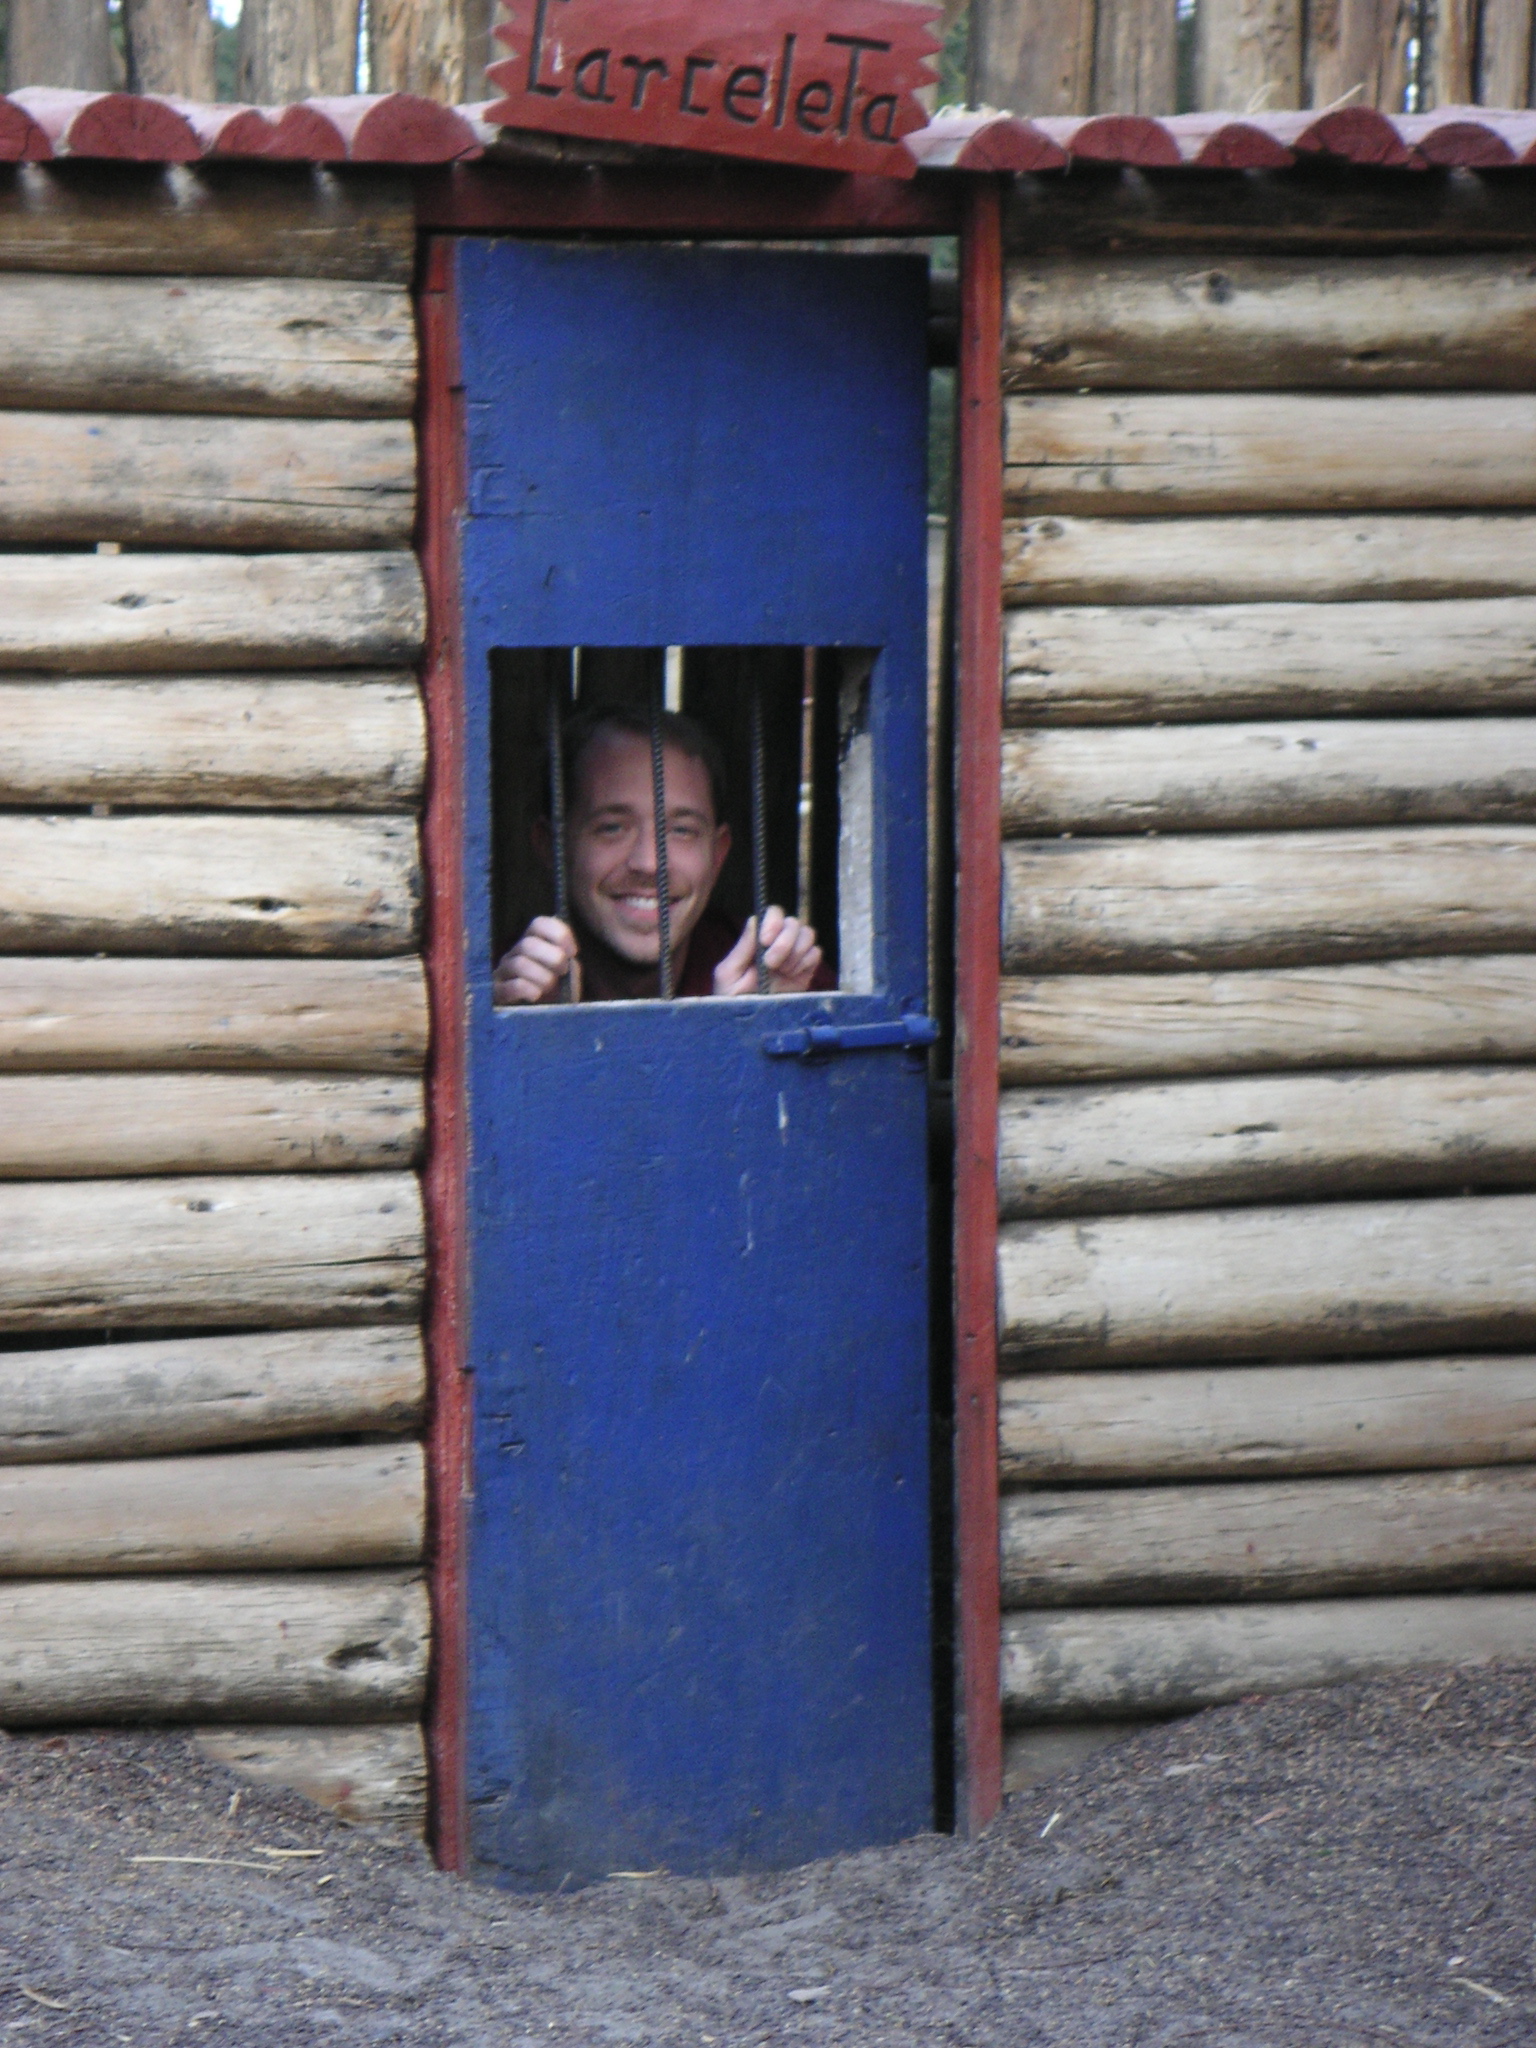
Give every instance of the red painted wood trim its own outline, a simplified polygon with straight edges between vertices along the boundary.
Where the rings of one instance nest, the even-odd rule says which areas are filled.
[[[977,179],[967,194],[961,250],[958,434],[959,498],[958,572],[956,1004],[955,1079],[955,1455],[960,1742],[957,1818],[968,1832],[983,1828],[1000,1805],[1002,1785],[996,1299],[1001,877],[1002,551],[1003,429],[1001,389],[1003,187],[999,181]]]
[[[419,309],[421,355],[419,552],[428,596],[428,636],[424,680],[428,742],[428,770],[424,825],[427,917],[426,956],[432,1016],[432,1044],[427,1077],[427,1150],[423,1177],[429,1266],[427,1323],[430,1399],[428,1442],[430,1575],[433,1641],[427,1727],[431,1841],[440,1867],[461,1874],[466,1864],[465,1741],[467,1622],[465,1599],[465,1503],[469,1479],[470,1383],[466,1372],[467,1252],[466,1203],[467,1135],[463,870],[463,707],[457,527],[464,498],[462,412],[449,244],[430,243]]]
[[[419,172],[414,180],[418,227],[430,231],[679,235],[924,235],[957,232],[962,208],[959,180],[937,173],[906,180],[839,176],[809,171],[733,164],[700,158],[667,165],[646,164],[605,169],[586,165],[488,161]]]
[[[395,91],[384,94],[313,98],[305,103],[319,113],[345,139],[349,161],[409,164],[442,164],[482,153],[477,129],[456,109],[420,95]]]

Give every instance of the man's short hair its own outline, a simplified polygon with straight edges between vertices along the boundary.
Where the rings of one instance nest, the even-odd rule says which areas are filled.
[[[605,729],[639,736],[649,744],[652,724],[648,713],[622,705],[610,705],[579,712],[565,722],[561,733],[566,803],[569,808],[573,798],[579,764],[592,741]],[[687,714],[663,710],[659,722],[663,743],[702,764],[708,774],[716,823],[724,819],[727,802],[727,781],[724,755],[717,741],[702,724]],[[546,779],[543,801],[546,816],[549,809],[549,793]]]

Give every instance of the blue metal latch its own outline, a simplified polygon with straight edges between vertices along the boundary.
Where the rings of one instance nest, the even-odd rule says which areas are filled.
[[[934,1044],[940,1035],[937,1020],[919,1013],[909,1013],[894,1021],[848,1025],[818,1024],[765,1036],[762,1042],[765,1053],[772,1057],[794,1056],[811,1057],[820,1054],[887,1047],[918,1048]]]

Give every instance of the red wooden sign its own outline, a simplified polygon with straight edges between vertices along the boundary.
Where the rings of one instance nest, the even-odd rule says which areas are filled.
[[[508,127],[821,166],[836,171],[910,176],[915,164],[900,139],[926,123],[915,89],[930,82],[939,43],[931,28],[941,8],[919,0],[675,0],[504,0],[506,18],[494,35],[512,54],[488,68],[488,77],[506,95],[485,110],[488,121]]]

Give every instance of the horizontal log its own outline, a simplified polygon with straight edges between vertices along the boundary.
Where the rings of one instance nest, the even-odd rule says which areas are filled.
[[[1198,391],[1316,387],[1532,390],[1536,385],[1531,338],[1536,329],[1536,284],[1528,266],[1494,256],[1313,258],[1224,254],[1204,261],[1133,254],[1017,259],[1007,269],[1003,371],[1006,387],[1075,390],[1087,387]]]
[[[402,1717],[419,1710],[425,1692],[429,1623],[425,1586],[416,1572],[376,1571],[23,1581],[0,1585],[0,1636],[7,1650],[0,1676],[0,1724],[7,1727],[150,1722],[369,1722]]]
[[[0,905],[0,948],[43,952],[256,953],[383,955],[407,951],[417,943],[421,881],[414,819],[361,814],[167,813],[100,818],[83,815],[0,814],[0,871],[6,878]]]
[[[1010,1795],[1045,1785],[1075,1769],[1098,1750],[1132,1738],[1162,1724],[1160,1720],[1144,1719],[1119,1722],[1082,1722],[1013,1731],[1004,1739],[1003,1790]]]
[[[1397,960],[1339,966],[1201,974],[1087,975],[1005,980],[1001,1004],[1001,1075],[1004,1085],[1299,1067],[1536,1059],[1536,956],[1490,955]]]
[[[1125,514],[1529,507],[1536,504],[1536,395],[1507,393],[1401,394],[1203,393],[1014,396],[1006,401],[1005,502],[1019,512]]]
[[[1192,831],[1431,822],[1518,822],[1536,819],[1536,718],[1322,720],[1101,729],[1046,728],[1003,735],[1002,812],[1004,833]]]
[[[411,1319],[419,1312],[424,1280],[424,1229],[418,1184],[409,1174],[289,1175],[0,1184],[0,1330],[33,1331],[145,1327],[179,1328],[394,1322]]]
[[[42,272],[333,278],[409,284],[415,255],[415,218],[410,177],[396,170],[351,173],[343,180],[320,169],[292,168],[275,177],[270,167],[145,168],[127,175],[120,164],[71,165],[21,165],[0,187],[0,270]]]
[[[1083,1717],[1118,1720],[1130,1715],[1188,1713],[1250,1695],[1359,1681],[1414,1670],[1536,1659],[1536,1593],[1505,1593],[1108,1609],[1004,1617],[1002,1667],[1004,1711],[1009,1720],[1021,1723]]]
[[[1435,253],[1463,256],[1474,250],[1528,251],[1536,247],[1536,236],[1518,181],[1483,178],[1379,178],[1321,161],[1301,179],[1177,178],[1150,180],[1133,172],[1104,171],[1086,179],[1015,179],[1007,195],[1006,246],[1024,256],[1080,250],[1180,252],[1191,265],[1211,262],[1212,248],[1269,255],[1308,251],[1320,257],[1382,253],[1419,258]]]
[[[1001,1213],[1008,1217],[1192,1207],[1213,1204],[1536,1184],[1536,1068],[1480,1066],[1226,1077],[1004,1091],[1001,1101],[998,1181]]]
[[[1528,595],[1536,591],[1536,520],[1519,513],[1369,514],[1110,519],[1046,516],[1004,522],[1004,602],[1014,605],[1216,604],[1273,601],[1424,600]]]
[[[425,1060],[429,1025],[425,979],[420,959],[344,960],[133,959],[0,956],[0,1071],[52,1071],[74,1069],[259,1068],[418,1072]]]
[[[370,1433],[397,1434],[420,1426],[425,1406],[425,1363],[420,1331],[409,1324],[334,1330],[274,1331],[184,1339],[162,1338],[27,1351],[0,1350],[0,1464],[139,1458],[298,1438]]]
[[[1489,1355],[1385,1362],[1233,1367],[1202,1370],[1045,1374],[1004,1379],[1000,1388],[1000,1471],[1004,1484],[1246,1478],[1261,1475],[1470,1467],[1536,1462],[1536,1358]]]
[[[424,1538],[425,1492],[422,1449],[410,1444],[227,1452],[213,1455],[0,1466],[0,1578],[72,1577],[169,1572],[339,1569],[420,1562]]]
[[[1027,1607],[1450,1591],[1532,1584],[1536,1570],[1536,1468],[1521,1466],[1487,1470],[1037,1491],[1007,1497],[1001,1514],[1004,1605]]]
[[[360,666],[411,662],[419,655],[425,631],[425,603],[420,571],[413,553],[402,551],[281,554],[33,555],[0,552],[0,670],[90,673],[196,672],[204,670]]]
[[[408,1168],[417,1161],[425,1131],[423,1086],[416,1076],[127,1073],[0,1074],[0,1179],[101,1178],[164,1173],[323,1171]]]
[[[206,1759],[253,1783],[297,1792],[349,1824],[420,1835],[426,1828],[428,1779],[424,1732],[418,1721],[348,1727],[210,1727],[194,1731],[195,1746]]]
[[[1536,945],[1536,828],[1521,826],[1424,827],[1396,829],[1004,842],[1004,961],[1009,972],[1264,966],[1463,951],[1504,951]]]
[[[419,1071],[424,1063],[429,1028],[425,979],[420,959],[344,960],[132,959],[0,956],[0,1072],[41,1072],[80,1069],[306,1069],[356,1071]]]
[[[0,407],[327,417],[409,416],[415,395],[416,343],[409,294],[397,285],[273,278],[87,277],[12,274],[0,303]]]
[[[415,436],[407,420],[264,419],[260,417],[37,411],[9,413],[0,418],[0,541],[13,546],[108,541],[170,547],[212,544],[257,549],[375,548],[409,541],[415,510]]]
[[[344,679],[292,678],[0,680],[0,803],[28,806],[90,804],[376,810],[408,810],[420,799],[425,769],[425,728],[419,691],[413,676],[348,676]]]
[[[1010,1369],[1069,1369],[1212,1359],[1332,1357],[1491,1347],[1527,1347],[1536,1342],[1536,1196],[1522,1194],[1455,1199],[1328,1203],[1005,1224],[999,1238],[1000,1339]]]
[[[1288,604],[1151,609],[1096,607],[1013,612],[1006,623],[1006,714],[1010,724],[1088,724],[1194,722],[1223,718],[1520,711],[1536,707],[1536,598],[1512,597],[1430,603]]]

